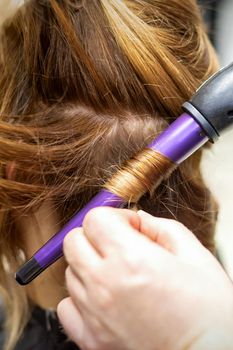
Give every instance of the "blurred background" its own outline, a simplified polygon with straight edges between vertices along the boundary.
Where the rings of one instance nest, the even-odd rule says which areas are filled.
[[[209,150],[205,152],[202,164],[202,168],[205,179],[210,188],[215,195],[220,207],[216,236],[217,244],[220,256],[222,261],[230,275],[233,279],[233,130],[226,134]],[[217,50],[221,67],[233,62],[233,0],[200,0],[200,5],[203,9],[203,13],[207,23],[210,37]],[[233,90],[232,97],[233,99]]]
[[[211,150],[205,151],[202,166],[203,173],[207,184],[215,195],[220,207],[216,238],[220,256],[222,261],[230,275],[233,279],[233,131],[229,132],[214,145]],[[221,67],[233,61],[233,0],[198,0],[207,24],[210,37],[217,50],[219,56]],[[0,23],[18,6],[24,1],[22,0],[0,0]],[[233,90],[232,97],[233,99]]]

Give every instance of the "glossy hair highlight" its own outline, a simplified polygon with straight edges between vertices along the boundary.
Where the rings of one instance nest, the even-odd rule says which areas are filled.
[[[109,188],[146,211],[154,215],[177,219],[190,228],[207,248],[214,251],[213,239],[216,213],[215,204],[202,179],[199,168],[202,151],[198,152],[184,163],[156,188],[157,177],[165,178],[170,167],[158,154],[143,153],[136,156],[147,144],[181,113],[181,106],[204,80],[217,69],[216,56],[208,40],[196,0],[123,0],[27,0],[15,15],[7,20],[1,30],[0,45],[0,163],[1,167],[0,190],[1,219],[0,224],[0,282],[6,308],[6,350],[13,349],[28,319],[28,302],[24,290],[14,284],[13,273],[23,259],[23,247],[15,216],[30,213],[48,199],[53,201],[60,215],[62,225],[107,183]],[[11,161],[15,164],[15,178],[6,178],[6,168]],[[137,195],[132,199],[131,174],[137,168],[141,175],[134,177],[133,186]],[[151,166],[152,157],[151,178],[143,176],[146,165]],[[129,157],[133,159],[124,167],[125,162]]]

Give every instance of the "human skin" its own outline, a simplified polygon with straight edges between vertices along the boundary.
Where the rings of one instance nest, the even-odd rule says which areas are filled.
[[[188,229],[176,221],[154,217],[142,211],[134,212],[129,210],[106,208],[97,208],[88,213],[84,221],[82,229],[74,229],[64,240],[64,252],[69,266],[66,271],[67,286],[70,297],[63,300],[58,307],[58,315],[68,335],[84,350],[182,350],[186,349],[197,350],[233,349],[233,288],[232,283],[216,259],[205,249]]]
[[[21,236],[20,238],[23,243],[24,250],[26,258],[28,259],[44,244],[55,234],[60,230],[60,218],[52,202],[53,201],[46,200],[35,212],[35,210],[23,215],[16,212],[14,218]],[[60,258],[55,264],[45,271],[32,282],[28,285],[24,287],[29,300],[36,305],[44,309],[53,309],[55,310],[58,304],[67,294],[64,284],[65,280],[64,276],[67,265],[64,259]],[[15,162],[9,162],[6,166],[6,175],[8,180],[15,180],[16,166]]]
[[[37,211],[29,213],[25,216],[15,217],[15,221],[20,231],[26,257],[28,259],[60,229],[60,224],[59,226],[60,219],[52,203],[46,200]],[[51,309],[56,310],[57,305],[63,298],[67,296],[67,292],[65,286],[65,270],[67,266],[66,262],[63,258],[58,260],[55,264],[45,271],[32,282],[24,287],[30,301],[36,305],[44,309]]]

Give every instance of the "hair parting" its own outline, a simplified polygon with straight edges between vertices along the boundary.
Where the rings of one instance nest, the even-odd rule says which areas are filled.
[[[1,25],[0,32],[0,237],[0,292],[4,300],[6,321],[5,325],[6,337],[4,350],[13,350],[27,322],[30,312],[30,305],[25,290],[16,285],[13,278],[16,267],[22,264],[26,254],[22,241],[22,233],[17,224],[18,216],[31,216],[45,201],[52,201],[62,226],[97,193],[104,187],[126,201],[154,215],[179,220],[190,229],[207,248],[214,252],[214,232],[217,209],[216,203],[201,177],[200,166],[202,150],[197,152],[177,168],[169,159],[145,147],[162,131],[182,113],[181,106],[204,80],[218,68],[216,56],[207,36],[200,11],[195,0],[27,0]],[[10,171],[13,162],[15,171]]]

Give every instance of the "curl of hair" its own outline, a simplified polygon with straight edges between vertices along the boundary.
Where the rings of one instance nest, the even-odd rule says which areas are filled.
[[[0,282],[5,304],[7,338],[4,350],[12,350],[26,323],[28,315],[28,303],[24,291],[14,284],[12,274],[22,261],[22,245],[15,218],[16,214],[30,213],[48,199],[53,201],[64,223],[107,183],[106,187],[118,193],[141,208],[155,215],[177,219],[191,229],[206,247],[214,251],[213,237],[216,215],[216,205],[200,174],[201,150],[185,162],[166,179],[161,182],[171,166],[157,154],[150,154],[149,150],[138,154],[147,144],[181,113],[181,104],[188,100],[195,90],[217,67],[216,57],[207,37],[200,13],[195,0],[172,0],[168,1],[150,0],[82,0],[29,0],[1,27],[0,38],[0,165],[1,169],[0,188]],[[13,178],[6,178],[5,173],[9,162],[15,162],[15,173]],[[146,167],[152,176],[144,176]],[[129,157],[133,159],[124,167],[125,162]]]

